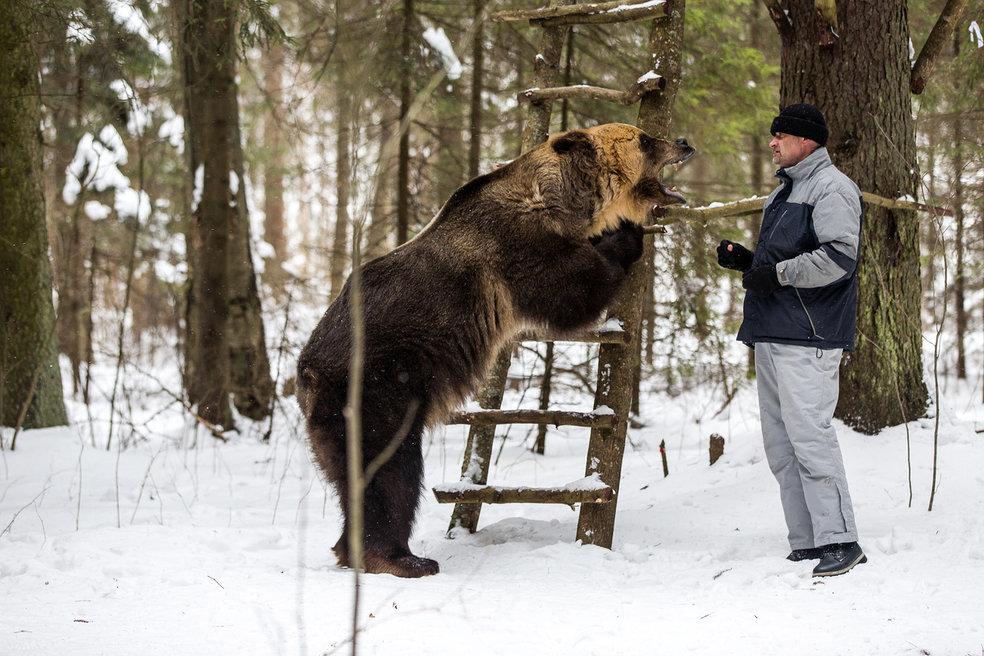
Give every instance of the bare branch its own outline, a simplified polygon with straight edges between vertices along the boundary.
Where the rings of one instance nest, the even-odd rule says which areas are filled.
[[[657,75],[638,82],[625,91],[621,91],[586,85],[545,88],[530,88],[519,93],[517,97],[519,101],[537,102],[550,101],[561,99],[600,100],[616,103],[622,105],[630,105],[638,101],[646,93],[653,91],[661,91],[666,85],[666,79]]]
[[[561,6],[552,6],[529,10],[507,10],[494,13],[489,18],[494,22],[505,22],[529,20],[532,24],[544,27],[553,27],[580,24],[614,23],[638,20],[652,17],[665,16],[667,11],[667,2],[639,2],[632,4],[617,0],[612,2],[589,3]]]
[[[780,34],[784,38],[791,37],[793,32],[792,22],[784,9],[781,5],[779,0],[762,0],[772,20],[775,24]]]
[[[968,4],[968,0],[948,0],[917,58],[910,75],[910,91],[914,94],[921,94],[925,87],[927,80],[932,74],[942,52],[943,46],[951,40],[956,25],[962,17]]]

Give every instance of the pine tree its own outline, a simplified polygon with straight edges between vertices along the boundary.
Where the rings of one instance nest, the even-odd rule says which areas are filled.
[[[0,425],[34,428],[65,424],[67,419],[57,358],[57,339],[52,299],[52,278],[45,218],[41,153],[38,66],[33,47],[34,12],[20,2],[4,0],[0,3],[0,53],[3,63],[0,67],[0,177],[0,336]]]

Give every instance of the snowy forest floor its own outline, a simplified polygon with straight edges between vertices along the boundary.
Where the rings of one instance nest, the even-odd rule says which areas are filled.
[[[984,438],[979,381],[947,382],[940,418],[939,482],[934,511],[928,513],[934,419],[911,421],[913,505],[908,507],[905,426],[864,437],[837,423],[861,536],[869,561],[846,576],[818,581],[811,578],[812,562],[790,563],[777,487],[763,456],[754,385],[746,385],[725,411],[711,418],[721,404],[720,392],[704,388],[675,397],[643,394],[643,428],[629,430],[613,551],[573,543],[578,514],[563,506],[485,506],[477,534],[445,539],[451,509],[425,491],[411,548],[440,562],[440,575],[409,581],[387,575],[363,576],[360,654],[915,654],[977,656],[984,654]],[[250,424],[227,445],[198,432],[176,405],[131,391],[126,407],[134,425],[116,429],[132,446],[105,451],[107,404],[93,406],[91,423],[84,405],[71,404],[73,427],[23,432],[15,450],[0,455],[0,654],[348,654],[353,572],[338,568],[330,551],[339,533],[339,509],[311,462],[305,440],[295,432],[296,405],[288,399],[268,443],[259,439],[267,427]],[[530,453],[531,428],[513,426],[490,476],[496,484],[561,484],[583,477],[587,429],[550,431],[544,457]],[[434,431],[426,443],[426,486],[458,480],[465,430],[453,427]],[[708,467],[708,436],[715,431],[727,439],[724,457]],[[663,478],[658,445],[665,438],[671,476]],[[90,445],[90,427],[101,423],[98,449]],[[584,406],[585,399],[568,396],[562,402]]]

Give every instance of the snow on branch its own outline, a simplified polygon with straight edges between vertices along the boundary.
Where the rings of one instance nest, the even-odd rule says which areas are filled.
[[[519,101],[542,102],[561,99],[600,100],[611,102],[622,105],[629,105],[638,101],[645,93],[662,90],[666,83],[665,78],[651,71],[639,78],[635,84],[625,91],[621,91],[585,85],[545,88],[533,88],[522,91],[518,95]]]
[[[463,71],[463,67],[454,50],[443,28],[427,27],[423,33],[423,37],[429,45],[440,57],[447,74],[448,79],[455,80],[459,79]]]
[[[650,0],[646,2],[603,2],[545,7],[529,10],[507,10],[494,13],[490,17],[493,22],[521,21],[527,20],[536,25],[547,27],[594,23],[612,23],[630,21],[653,17],[666,16],[667,9],[665,0]]]

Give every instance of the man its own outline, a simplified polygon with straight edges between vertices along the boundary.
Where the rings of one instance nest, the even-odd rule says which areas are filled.
[[[778,481],[791,549],[788,560],[820,559],[813,576],[842,575],[867,559],[857,542],[857,532],[840,449],[831,423],[838,396],[839,365],[843,351],[852,351],[855,341],[858,261],[862,208],[859,188],[833,165],[825,147],[829,133],[822,113],[810,104],[797,104],[784,108],[772,123],[770,146],[781,184],[766,201],[759,237],[754,252],[724,239],[717,249],[719,265],[743,273],[744,317],[737,339],[754,348],[762,430],[767,460]]]

